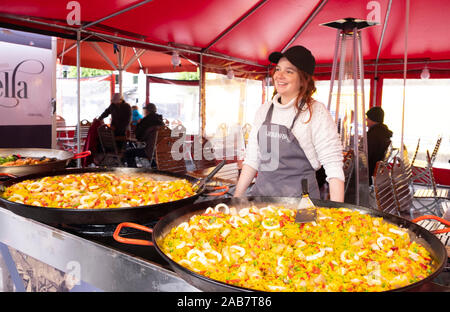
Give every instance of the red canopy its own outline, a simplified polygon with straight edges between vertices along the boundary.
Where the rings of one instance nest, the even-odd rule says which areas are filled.
[[[96,0],[60,1],[38,0],[2,0],[0,4],[0,26],[48,34],[64,38],[76,39],[76,30],[82,28],[81,37],[91,40],[101,40],[99,34],[109,41],[124,45],[166,52],[176,49],[184,56],[198,64],[200,53],[207,71],[223,71],[232,64],[236,75],[255,74],[263,77],[269,64],[267,58],[270,52],[283,49],[288,45],[302,44],[309,48],[316,57],[318,65],[326,63],[327,67],[318,66],[319,71],[328,71],[333,58],[336,30],[320,24],[348,17],[378,21],[378,25],[362,30],[364,61],[369,64],[376,60],[380,45],[379,62],[384,63],[401,63],[404,55],[405,41],[406,0],[400,1],[380,0],[372,1],[350,0],[293,0],[289,1],[271,0],[195,0],[189,1],[167,0],[112,0],[107,2]],[[420,69],[428,62],[432,71],[449,70],[450,51],[448,39],[450,28],[448,21],[450,9],[450,0],[429,0],[425,1],[410,1],[407,49],[409,61],[417,61],[421,64],[407,67]],[[148,72],[173,71],[169,58],[147,52],[143,54],[155,60],[148,63]],[[79,14],[81,25],[68,25],[67,17],[76,17],[76,7],[67,7],[72,2],[79,3]],[[86,58],[87,52],[81,54],[86,66],[99,67]],[[180,70],[185,66],[192,70],[192,63],[184,62]],[[390,70],[394,68],[389,65],[378,70]],[[383,38],[384,23],[388,15],[388,20]],[[397,69],[402,70],[401,64]]]
[[[144,49],[136,49],[132,47],[122,46],[120,51],[112,44],[105,42],[82,41],[81,46],[81,67],[93,68],[111,70],[120,70],[119,52],[122,56],[121,62],[122,68],[128,72],[138,73],[141,68],[145,73],[156,73],[188,71],[197,71],[197,66],[185,59],[180,57],[181,65],[176,67],[171,65],[171,55]],[[71,65],[76,66],[77,62],[76,58],[77,56],[76,41],[69,39],[58,38],[57,45],[57,56],[63,65]]]

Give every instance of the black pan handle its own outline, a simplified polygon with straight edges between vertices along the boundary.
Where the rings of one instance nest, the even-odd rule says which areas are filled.
[[[307,179],[303,179],[301,180],[302,188],[302,194],[305,195],[309,194],[308,187],[308,181]]]
[[[221,168],[225,165],[226,161],[224,158],[212,171],[211,170],[211,174],[210,172],[206,178],[205,176],[203,183],[207,183]]]
[[[197,182],[197,183],[194,187],[198,189],[199,189],[209,181],[221,168],[225,165],[226,161],[225,159],[221,161],[206,177]]]

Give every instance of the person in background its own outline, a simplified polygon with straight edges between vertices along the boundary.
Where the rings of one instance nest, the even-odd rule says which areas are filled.
[[[132,116],[131,125],[135,127],[137,124],[139,120],[143,118],[142,114],[139,112],[138,107],[137,105],[133,105],[132,108]]]
[[[255,183],[250,192],[253,196],[262,196],[300,197],[302,193],[302,179],[308,179],[309,194],[313,198],[320,198],[315,172],[323,165],[330,188],[330,200],[334,201],[343,202],[344,194],[343,150],[335,124],[325,105],[313,99],[312,95],[316,90],[313,78],[315,66],[315,59],[309,50],[302,46],[294,46],[283,52],[274,52],[269,55],[269,61],[277,64],[273,76],[276,93],[272,99],[263,105],[258,111],[250,133],[243,167],[235,190],[234,197],[242,197],[256,175]]]
[[[162,115],[156,113],[157,111],[156,104],[151,103],[144,107],[144,111],[145,117],[138,122],[136,128],[136,139],[139,141],[145,142],[145,147],[134,147],[126,150],[124,155],[128,167],[137,167],[135,157],[147,157],[151,163],[152,162],[154,149],[157,137],[157,134],[159,127],[164,125]]]
[[[129,128],[132,115],[131,106],[126,102],[121,94],[115,93],[112,97],[110,106],[99,116],[98,120],[102,120],[110,115],[111,115],[111,127],[114,133],[118,150],[120,151],[124,145],[126,141],[126,135]]]
[[[391,138],[393,133],[384,123],[384,110],[380,107],[373,107],[366,112],[368,130],[367,135],[368,153],[369,175],[369,183],[372,184],[372,178],[377,162],[384,159],[385,153],[391,142]]]

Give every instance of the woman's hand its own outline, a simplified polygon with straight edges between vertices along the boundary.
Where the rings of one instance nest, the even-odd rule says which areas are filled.
[[[234,194],[233,197],[243,197],[247,189],[255,176],[257,171],[253,168],[247,165],[243,165],[239,179],[236,185],[236,189]]]
[[[330,199],[331,201],[342,202],[344,202],[344,181],[341,180],[336,178],[331,178],[329,179]]]

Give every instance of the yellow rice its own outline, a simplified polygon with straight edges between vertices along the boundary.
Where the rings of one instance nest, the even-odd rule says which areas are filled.
[[[85,173],[80,175],[72,174],[61,176],[46,177],[34,180],[26,180],[12,185],[5,190],[1,196],[10,201],[28,205],[45,207],[60,208],[93,209],[104,208],[131,207],[156,204],[182,199],[194,195],[191,183],[184,179],[169,181],[157,181],[145,175],[138,176],[118,175],[110,173]]]
[[[174,261],[197,273],[228,284],[264,291],[383,291],[402,287],[423,279],[433,272],[434,262],[429,252],[422,246],[410,240],[408,232],[379,218],[344,208],[334,209],[318,208],[318,222],[302,224],[295,223],[294,210],[287,209],[282,206],[270,206],[263,208],[252,207],[237,211],[222,204],[219,208],[208,208],[203,214],[194,216],[189,220],[172,229],[159,243],[165,253]]]

